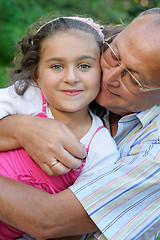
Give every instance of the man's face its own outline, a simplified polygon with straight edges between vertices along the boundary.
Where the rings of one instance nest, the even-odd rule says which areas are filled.
[[[130,113],[137,112],[144,110],[151,107],[160,102],[160,90],[145,92],[140,92],[137,94],[132,93],[127,87],[127,85],[124,80],[126,72],[123,72],[122,68],[127,68],[140,83],[147,88],[153,88],[160,87],[160,81],[159,83],[160,74],[159,61],[160,63],[159,45],[160,33],[158,36],[158,30],[154,26],[151,20],[152,15],[148,15],[144,17],[137,19],[133,22],[121,33],[115,38],[110,45],[118,57],[121,64],[121,68],[118,64],[115,68],[111,68],[106,61],[109,57],[113,61],[115,60],[113,54],[109,52],[110,50],[109,48],[102,54],[101,65],[103,73],[103,77],[101,87],[101,91],[96,99],[99,104],[105,107],[109,110],[117,114],[122,115],[126,115]],[[131,76],[127,76],[128,79]]]

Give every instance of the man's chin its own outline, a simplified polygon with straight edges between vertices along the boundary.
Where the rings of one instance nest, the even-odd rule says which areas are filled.
[[[100,105],[104,107],[106,107],[106,104],[108,107],[108,104],[112,104],[111,101],[113,100],[110,100],[116,96],[117,95],[115,95],[108,90],[108,92],[106,89],[102,88],[99,93],[95,100],[96,100],[96,102]]]
[[[106,103],[108,102],[107,97],[106,95],[101,92],[100,92],[96,98],[97,99],[95,99],[98,104],[104,107],[106,107]]]

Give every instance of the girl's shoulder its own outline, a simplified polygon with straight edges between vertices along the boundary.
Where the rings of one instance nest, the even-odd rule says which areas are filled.
[[[25,114],[34,115],[41,111],[42,107],[42,101],[41,92],[39,88],[33,85],[29,86],[23,95],[19,95],[16,93],[14,85],[8,86],[10,87],[0,89],[0,118],[2,118],[8,115],[19,114]]]

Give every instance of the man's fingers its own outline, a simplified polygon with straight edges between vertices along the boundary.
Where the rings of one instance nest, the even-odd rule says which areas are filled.
[[[85,148],[84,150],[84,145],[79,143],[80,142],[75,142],[74,140],[70,142],[72,143],[70,144],[64,143],[63,147],[73,156],[78,159],[83,159],[85,158],[87,154]]]
[[[28,116],[25,126],[26,131],[20,131],[18,141],[22,147],[26,150],[29,155],[46,173],[51,176],[54,175],[65,174],[71,169],[75,169],[80,167],[83,161],[79,159],[85,159],[86,153],[84,147],[70,129],[62,123],[56,121],[56,120],[44,118],[39,118]],[[55,165],[52,163],[57,159],[62,164],[58,163]],[[32,132],[32,137],[27,133]],[[38,130],[41,129],[41,131]]]
[[[68,173],[71,169],[68,168],[61,163],[59,161],[56,165],[52,166],[51,166],[46,163],[42,163],[40,166],[41,168],[47,175],[52,176],[56,176]]]
[[[50,166],[46,163],[42,163],[38,165],[41,167],[41,168],[47,175],[52,176],[54,175],[52,170]]]
[[[72,154],[68,151],[66,150],[62,147],[61,151],[59,151],[59,154],[57,158],[63,165],[70,169],[76,169],[80,167],[82,163],[82,159],[77,158]]]
[[[68,173],[71,169],[68,168],[60,162],[56,162],[58,163],[52,166],[51,165],[51,169],[53,176],[56,176]]]
[[[84,148],[84,144],[80,143],[79,139],[76,137],[74,133],[72,133],[72,132],[69,128],[64,125],[62,125],[62,136],[59,132],[58,139],[59,137],[59,143],[62,143],[63,148],[72,154],[75,158],[84,159],[86,156],[86,152]]]

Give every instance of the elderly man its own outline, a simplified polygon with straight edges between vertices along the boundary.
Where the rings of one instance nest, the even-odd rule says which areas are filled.
[[[127,28],[117,35],[105,40],[101,62],[103,73],[101,92],[97,98],[97,102],[109,111],[104,118],[106,124],[119,147],[121,158],[117,163],[93,175],[87,179],[56,195],[50,195],[26,185],[1,177],[0,182],[0,220],[17,228],[26,231],[38,239],[43,239],[95,232],[96,239],[110,239],[115,240],[128,239],[151,239],[160,228],[160,212],[159,199],[160,179],[159,175],[160,165],[160,69],[160,9],[150,9],[139,16],[129,24]],[[66,171],[66,167],[73,168],[80,166],[80,160],[68,155],[68,150],[79,158],[85,157],[85,151],[68,129],[57,122],[47,119],[35,119],[30,116],[17,116],[5,117],[1,122],[0,127],[1,136],[0,143],[0,148],[4,150],[22,146],[26,149],[33,158],[44,158],[51,162],[55,159],[63,159],[63,163],[56,164],[52,170],[56,173],[62,173]],[[35,147],[39,155],[33,154]],[[35,138],[29,136],[30,130]],[[39,128],[41,128],[41,133],[37,134]],[[43,143],[49,142],[48,146]],[[44,150],[42,155],[41,146]],[[56,150],[52,149],[53,144]]]

